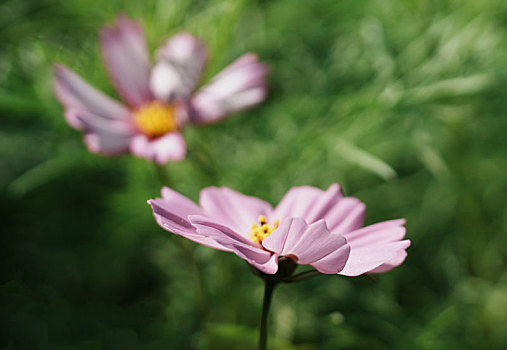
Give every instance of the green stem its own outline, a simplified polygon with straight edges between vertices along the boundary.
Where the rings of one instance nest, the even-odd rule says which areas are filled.
[[[197,166],[202,174],[206,175],[208,181],[214,184],[218,181],[218,175],[216,170],[213,166],[210,161],[210,156],[202,148],[200,153],[199,150],[188,151],[187,156],[192,162],[196,166]]]
[[[155,163],[153,163],[155,167],[155,171],[161,185],[164,186],[172,187],[171,184],[170,178],[166,167]]]
[[[179,237],[175,237],[176,243],[191,267],[199,293],[199,302],[200,306],[201,322],[204,323],[207,318],[209,310],[208,305],[208,301],[204,279],[202,272],[194,253],[194,249],[188,245],[189,242],[184,239]],[[166,167],[155,163],[155,172],[156,172],[161,185],[164,186],[172,187],[169,175]]]
[[[193,276],[198,288],[199,293],[199,300],[201,317],[201,321],[203,324],[206,320],[208,315],[209,309],[208,305],[209,305],[206,291],[206,287],[204,281],[204,276],[195,256],[194,251],[188,243],[191,243],[183,237],[176,237],[177,244],[178,244],[186,259],[191,266],[193,271],[194,271]]]
[[[269,310],[271,302],[273,291],[276,285],[276,281],[270,278],[265,278],[265,289],[263,303],[261,319],[260,330],[259,345],[258,350],[267,350],[267,326]]]

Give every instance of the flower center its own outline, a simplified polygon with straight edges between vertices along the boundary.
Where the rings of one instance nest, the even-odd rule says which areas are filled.
[[[270,235],[274,230],[278,228],[279,224],[278,220],[275,221],[273,226],[269,226],[267,223],[266,217],[264,215],[260,215],[258,219],[259,224],[253,223],[252,224],[250,232],[251,236],[250,238],[253,242],[262,243],[263,239]]]
[[[153,101],[142,106],[134,112],[134,120],[139,130],[144,134],[151,137],[157,137],[178,129],[178,126],[175,117],[175,109],[174,105],[170,105],[164,104],[158,101]]]

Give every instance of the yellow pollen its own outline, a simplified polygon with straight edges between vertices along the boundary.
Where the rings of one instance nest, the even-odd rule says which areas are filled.
[[[275,221],[273,226],[269,226],[265,216],[261,215],[258,219],[259,224],[253,223],[252,224],[250,232],[251,235],[250,239],[254,242],[260,243],[276,229],[278,228],[279,224],[278,220]]]
[[[134,112],[134,116],[135,122],[139,130],[144,134],[150,137],[157,137],[178,129],[178,126],[175,118],[174,111],[175,109],[173,105],[164,104],[158,101],[153,101],[142,106]]]

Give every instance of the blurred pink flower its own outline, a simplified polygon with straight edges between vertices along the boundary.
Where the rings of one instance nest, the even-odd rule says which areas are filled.
[[[312,266],[321,273],[355,276],[367,273],[380,273],[388,271],[402,263],[407,255],[406,250],[410,244],[410,240],[402,240],[405,235],[404,219],[387,221],[363,227],[365,205],[355,197],[343,197],[339,185],[333,184],[325,191],[309,186],[293,187],[274,209],[269,203],[257,198],[244,195],[228,188],[208,187],[200,192],[200,206],[178,193],[166,187],[162,188],[162,198],[149,200],[157,223],[166,230],[185,237],[198,243],[220,250],[233,252],[254,267],[267,274],[275,274],[278,269],[278,257],[287,257],[299,264]]]
[[[258,62],[257,56],[251,52],[240,57],[212,79],[208,84],[194,92],[202,74],[207,58],[207,50],[203,43],[187,33],[179,33],[169,39],[157,52],[155,65],[151,67],[144,34],[140,24],[120,14],[115,25],[103,28],[100,37],[100,46],[110,78],[125,104],[120,103],[98,91],[69,69],[61,64],[55,65],[54,88],[56,95],[65,108],[65,118],[70,125],[85,132],[84,139],[90,151],[107,154],[118,154],[130,151],[134,155],[155,161],[160,164],[185,158],[186,145],[179,131],[189,123],[200,125],[216,122],[234,112],[260,103],[266,97],[266,66]]]

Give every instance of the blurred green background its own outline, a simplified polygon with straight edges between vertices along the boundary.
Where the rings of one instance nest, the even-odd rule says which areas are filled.
[[[112,21],[116,13],[123,12],[142,21],[152,51],[169,36],[184,29],[208,42],[211,53],[206,80],[245,51],[254,51],[271,66],[269,98],[263,105],[212,126],[184,130],[190,154],[186,160],[166,166],[174,188],[195,200],[201,187],[220,184],[276,203],[291,186],[309,184],[324,188],[335,181],[342,184],[347,194],[357,196],[368,205],[367,223],[405,216],[412,245],[404,265],[377,278],[376,284],[363,277],[322,276],[295,284],[281,286],[276,292],[270,322],[271,349],[507,349],[507,210],[507,3],[500,0],[431,1],[241,0],[187,1],[5,0],[0,5],[0,211],[1,218],[0,291],[1,349],[255,349],[263,285],[236,256],[192,244],[181,250],[182,241],[156,226],[146,199],[158,196],[160,185],[153,164],[128,156],[108,158],[88,153],[79,134],[67,126],[51,88],[51,64],[58,61],[66,64],[94,85],[114,96],[99,55],[97,35],[101,26]],[[196,268],[201,269],[208,306],[204,307]],[[196,265],[188,258],[194,251]]]

